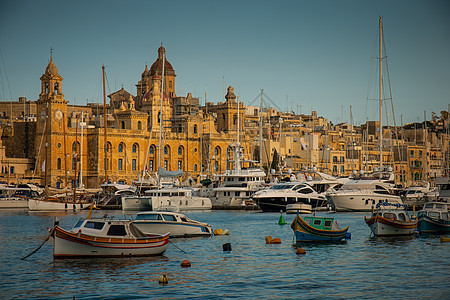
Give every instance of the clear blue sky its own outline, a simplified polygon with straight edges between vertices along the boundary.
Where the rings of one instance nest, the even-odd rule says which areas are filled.
[[[366,98],[376,98],[374,84],[370,78],[376,77],[373,57],[377,55],[377,36],[378,18],[382,16],[383,22],[392,90],[397,121],[403,116],[403,122],[423,121],[426,110],[428,120],[432,113],[447,110],[450,103],[450,1],[417,1],[413,0],[379,1],[350,0],[346,1],[214,1],[210,0],[202,1],[38,1],[4,0],[0,2],[0,48],[3,60],[1,64],[1,100],[18,99],[21,95],[36,101],[40,92],[40,79],[49,61],[50,47],[54,47],[53,58],[59,72],[63,77],[63,93],[70,104],[84,104],[88,102],[102,102],[101,85],[101,65],[105,64],[110,92],[123,88],[136,95],[135,87],[147,62],[150,66],[157,57],[157,50],[162,41],[169,61],[176,71],[176,92],[180,97],[190,92],[204,101],[206,87],[208,101],[224,101],[223,86],[232,85],[242,101],[247,104],[258,96],[261,88],[279,107],[304,114],[314,110],[334,123],[350,120],[349,111],[351,105],[355,124],[378,119],[377,103]]]

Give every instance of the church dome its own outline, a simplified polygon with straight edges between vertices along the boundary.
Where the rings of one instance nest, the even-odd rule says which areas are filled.
[[[156,61],[154,62],[150,68],[150,75],[160,74],[162,73],[163,55],[165,55],[165,48],[161,45],[158,50],[158,57]],[[169,62],[166,56],[164,66],[165,75],[168,75],[175,76],[175,74],[174,70],[172,66]]]

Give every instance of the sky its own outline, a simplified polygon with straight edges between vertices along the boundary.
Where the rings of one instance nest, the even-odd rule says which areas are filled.
[[[136,86],[146,65],[150,65],[157,59],[157,51],[162,43],[166,50],[166,56],[176,72],[176,96],[185,96],[189,91],[203,103],[207,101],[216,103],[224,101],[224,89],[230,85],[235,88],[235,94],[247,105],[259,105],[262,88],[266,104],[287,111],[308,114],[313,110],[333,123],[352,122],[357,125],[370,120],[378,120],[378,83],[377,79],[378,35],[378,19],[382,17],[392,99],[384,101],[395,113],[388,111],[392,125],[395,114],[396,123],[421,122],[434,112],[439,116],[441,111],[450,109],[450,1],[425,0],[368,1],[364,0],[230,1],[154,1],[148,0],[118,1],[114,0],[48,1],[1,0],[0,5],[0,102],[25,96],[29,100],[37,100],[40,92],[40,79],[50,59],[50,48],[53,48],[53,60],[63,80],[62,91],[69,105],[83,105],[87,103],[103,103],[101,66],[105,65],[108,84],[107,94],[123,87],[136,96]],[[383,85],[389,93],[387,81]]]

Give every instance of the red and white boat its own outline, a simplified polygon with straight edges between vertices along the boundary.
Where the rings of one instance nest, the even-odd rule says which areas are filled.
[[[370,218],[365,217],[365,222],[370,228],[372,232],[375,236],[382,236],[405,235],[412,235],[415,231],[418,223],[417,219],[412,220],[405,209],[404,205],[396,204],[398,203],[393,204],[386,202],[381,203],[377,204],[376,209]]]
[[[58,224],[53,228],[54,246],[54,258],[78,258],[101,257],[115,257],[146,256],[161,255],[166,251],[169,237],[169,233],[161,235],[157,234],[145,234],[134,225],[131,220],[116,220],[113,218],[100,218],[92,219],[88,218],[78,221],[74,227],[69,231],[62,229]]]

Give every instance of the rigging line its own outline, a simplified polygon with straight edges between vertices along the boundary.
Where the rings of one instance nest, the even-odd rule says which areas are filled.
[[[261,94],[260,93],[251,101],[250,101],[248,105],[251,106],[256,100],[261,98]]]
[[[4,71],[7,84],[10,95],[10,99],[12,102],[12,94],[10,86],[9,81],[6,70],[6,66],[5,66],[3,54],[1,50],[1,47],[0,49],[0,54],[2,61],[2,63]]]

